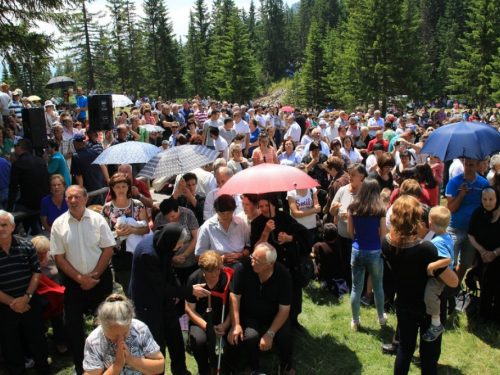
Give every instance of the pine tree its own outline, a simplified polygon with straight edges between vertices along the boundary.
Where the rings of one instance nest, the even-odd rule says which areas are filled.
[[[245,29],[238,10],[236,9],[232,0],[222,0],[219,7],[215,9],[215,15],[214,34],[213,46],[218,46],[212,49],[210,68],[209,73],[213,94],[221,99],[240,102],[251,99],[257,90],[257,78],[256,74],[255,61],[248,47],[249,40],[249,36]]]
[[[301,89],[306,105],[311,106],[315,106],[326,103],[325,77],[324,42],[320,32],[319,24],[313,20],[309,30],[308,40],[304,56],[304,62],[302,66],[301,77],[300,75],[302,85]]]
[[[93,60],[95,65],[96,89],[100,90],[105,93],[122,89],[122,86],[116,81],[116,77],[120,76],[119,67],[114,63],[113,54],[113,45],[115,41],[109,37],[107,30],[101,27],[99,34],[99,39],[93,55]]]
[[[476,101],[481,109],[484,108],[492,92],[491,82],[493,73],[495,69],[494,64],[494,55],[498,54],[500,31],[500,23],[498,23],[500,8],[500,0],[471,0],[466,23],[469,29],[460,41],[461,47],[459,51],[460,58],[456,63],[455,67],[450,69],[451,73],[451,84],[449,88],[462,91],[469,100]]]
[[[68,31],[69,37],[69,46],[66,50],[70,51],[70,56],[78,67],[75,79],[80,86],[91,88],[95,87],[95,67],[93,53],[98,43],[100,29],[97,21],[104,16],[101,12],[96,13],[90,12],[87,8],[86,1],[80,0],[78,11],[74,15],[74,21],[71,25]]]
[[[111,17],[111,21],[109,27],[112,39],[115,42],[111,45],[112,57],[113,62],[118,72],[117,77],[119,81],[119,85],[122,92],[127,90],[127,83],[129,76],[129,61],[128,57],[129,55],[127,39],[127,19],[126,17],[127,5],[124,0],[107,0],[108,4],[106,6]]]
[[[262,69],[268,73],[273,80],[283,76],[287,67],[287,58],[290,54],[285,49],[282,37],[285,35],[285,18],[283,0],[261,0],[261,6],[259,10],[260,14],[260,34],[261,34],[259,46],[259,60],[261,61]]]
[[[188,92],[192,95],[200,94],[205,95],[207,91],[207,70],[209,62],[208,54],[209,50],[209,37],[210,17],[204,0],[196,0],[194,7],[190,10],[188,34],[185,49],[185,74]]]

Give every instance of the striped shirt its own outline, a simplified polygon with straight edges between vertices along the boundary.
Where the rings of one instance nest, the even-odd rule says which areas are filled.
[[[23,106],[21,102],[19,102],[11,101],[9,104],[9,110],[14,110],[15,115],[22,121],[22,110]]]
[[[206,120],[207,122],[208,116],[207,112],[203,112],[199,111],[195,113],[195,118],[199,123],[204,124]]]
[[[41,269],[34,245],[28,241],[12,235],[12,241],[8,255],[4,250],[0,251],[0,290],[4,293],[14,298],[20,297],[25,294],[32,279],[33,273],[41,273]]]

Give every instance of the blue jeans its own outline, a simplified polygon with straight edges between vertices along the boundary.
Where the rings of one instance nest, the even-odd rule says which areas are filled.
[[[454,264],[455,266],[459,265],[465,269],[471,268],[475,257],[476,251],[472,245],[469,239],[467,229],[464,229],[448,227],[447,231],[451,236],[453,240],[454,244],[453,253],[454,251]]]
[[[362,294],[366,269],[372,277],[372,283],[374,294],[374,298],[377,311],[379,317],[382,317],[384,313],[384,305],[383,276],[383,260],[381,257],[381,250],[359,250],[352,247],[351,261],[352,279],[351,302],[351,307],[353,320],[359,321],[360,301]]]

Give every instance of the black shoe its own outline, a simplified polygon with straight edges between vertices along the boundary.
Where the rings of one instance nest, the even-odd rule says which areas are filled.
[[[397,346],[396,346],[391,343],[389,344],[384,344],[382,347],[382,351],[384,354],[391,355],[396,355],[397,351]]]
[[[366,294],[362,296],[360,301],[361,303],[362,304],[367,307],[374,305],[374,298],[373,294]]]
[[[295,321],[291,323],[292,327],[296,328],[299,332],[306,332],[308,331],[307,328],[302,325],[297,321]]]

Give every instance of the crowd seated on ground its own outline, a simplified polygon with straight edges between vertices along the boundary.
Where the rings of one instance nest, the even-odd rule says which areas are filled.
[[[184,101],[181,111],[175,103],[142,99],[116,117],[114,130],[89,131],[86,98],[81,87],[75,91],[63,90],[61,99],[44,102],[48,148],[35,148],[13,110],[3,116],[0,134],[0,342],[7,372],[22,373],[26,364],[34,365],[38,373],[50,374],[46,337],[47,324],[52,325],[52,338],[60,355],[72,354],[76,374],[129,373],[162,373],[168,363],[173,374],[188,374],[184,347],[189,344],[200,374],[208,374],[214,366],[210,345],[222,338],[224,373],[237,373],[244,369],[256,374],[263,370],[259,353],[275,349],[284,375],[295,375],[293,351],[296,336],[307,330],[308,322],[300,321],[303,289],[316,279],[325,291],[340,297],[350,293],[352,319],[348,329],[358,330],[365,318],[359,304],[376,307],[379,325],[398,324],[393,342],[384,346],[384,352],[396,352],[395,373],[408,373],[417,335],[411,324],[421,327],[420,349],[423,373],[436,373],[448,308],[453,311],[457,285],[472,267],[478,271],[481,288],[478,323],[488,324],[500,322],[499,246],[496,231],[500,216],[500,154],[484,160],[458,159],[449,162],[420,152],[434,129],[463,120],[459,113],[438,122],[395,110],[390,113],[325,111],[319,119],[316,112],[284,111],[279,107],[249,106],[196,99]],[[142,164],[96,165],[92,163],[102,151],[124,142],[147,142],[163,150],[200,144],[219,152],[215,163],[147,182],[137,177]],[[219,190],[234,176],[265,162],[298,168],[317,182],[317,188],[254,194],[219,195]],[[84,313],[95,310],[98,327],[88,335],[84,322]],[[314,271],[304,280],[297,270],[309,263],[314,258]],[[206,313],[210,293],[214,320],[208,321]],[[155,125],[163,131],[150,133],[142,125]],[[494,126],[499,124],[495,116],[483,116]],[[389,313],[395,307],[397,323]],[[159,193],[151,196],[150,183]],[[418,316],[406,312],[410,309],[419,310]],[[226,294],[230,304],[217,297]]]

